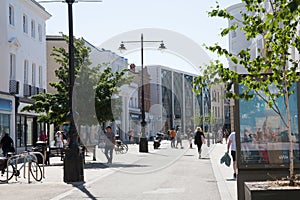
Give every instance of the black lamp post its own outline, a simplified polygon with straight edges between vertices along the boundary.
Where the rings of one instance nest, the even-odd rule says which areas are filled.
[[[69,111],[67,115],[69,122],[69,133],[68,131],[69,144],[67,148],[65,153],[64,164],[64,182],[84,182],[83,165],[83,156],[80,151],[78,144],[78,135],[75,124],[74,120],[73,103],[73,92],[75,76],[74,71],[74,52],[73,29],[73,14],[72,7],[73,3],[79,2],[81,0],[54,0],[50,1],[44,0],[46,1],[38,1],[38,3],[45,3],[62,2],[68,4],[68,13],[69,35],[69,68],[68,72],[69,86],[69,95],[68,93],[69,101]],[[85,0],[81,2],[103,2],[100,0]]]
[[[139,144],[139,152],[148,152],[148,143],[147,138],[145,132],[146,123],[145,118],[145,110],[144,87],[144,74],[143,51],[143,43],[146,42],[151,42],[151,43],[155,42],[159,42],[161,43],[159,49],[161,50],[166,49],[165,45],[164,45],[163,41],[144,41],[143,38],[143,34],[141,34],[141,40],[139,41],[122,41],[120,46],[119,49],[120,50],[126,50],[124,43],[140,43],[141,45],[141,66],[142,80],[141,97],[142,95],[141,104],[142,119],[141,124],[141,136]]]
[[[74,119],[73,104],[72,100],[75,75],[74,77],[74,58],[73,29],[73,25],[72,6],[75,0],[65,0],[68,5],[68,12],[69,34],[69,90],[69,111],[68,115],[69,125],[69,130],[68,134],[69,140],[69,144],[67,148],[65,153],[64,164],[64,182],[80,182],[84,181],[83,166],[83,155],[81,155],[78,144],[78,134],[75,126]]]

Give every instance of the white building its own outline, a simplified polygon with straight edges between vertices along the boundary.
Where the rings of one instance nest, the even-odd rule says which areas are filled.
[[[229,36],[229,51],[234,54],[238,54],[242,49],[246,49],[250,47],[252,42],[251,40],[247,40],[244,32],[242,31],[239,28],[234,31],[230,31]],[[238,26],[241,26],[242,17],[240,12],[242,11],[244,12],[246,11],[244,3],[238,3],[240,4],[235,4],[227,8],[226,11],[230,13],[233,17],[234,15],[234,20],[230,20],[228,23],[229,27],[235,24],[238,24]],[[230,59],[229,61],[229,68],[232,70],[236,71],[241,74],[246,73],[247,73],[246,69],[245,69],[240,65],[234,64]]]
[[[21,109],[30,102],[30,96],[37,93],[44,92],[46,87],[46,62],[45,21],[52,16],[39,4],[33,0],[0,0],[0,26],[1,30],[0,41],[0,66],[1,71],[0,86],[0,135],[4,132],[8,132],[14,140],[18,151],[21,151],[34,143],[40,130],[45,128],[36,123],[36,114],[21,112]]]

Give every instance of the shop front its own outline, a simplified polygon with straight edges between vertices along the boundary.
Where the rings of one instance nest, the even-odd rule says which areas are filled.
[[[28,105],[28,102],[22,102],[22,100],[21,100],[18,108],[18,112],[15,119],[16,121],[16,135],[15,137],[17,152],[20,152],[28,150],[35,146],[40,134],[42,130],[46,130],[46,128],[45,123],[38,123],[37,121],[38,115],[34,113],[28,112],[23,112],[22,109],[24,106]]]
[[[138,143],[139,141],[140,134],[141,128],[141,115],[140,113],[136,113],[130,112],[130,118],[129,125],[130,123],[129,130],[130,130],[133,137],[134,143]]]
[[[7,95],[0,95],[0,138],[2,138],[6,132],[7,133],[11,136],[10,137],[14,138],[13,123],[13,104],[14,100],[13,96]],[[2,155],[2,150],[0,149],[1,152],[0,152]]]

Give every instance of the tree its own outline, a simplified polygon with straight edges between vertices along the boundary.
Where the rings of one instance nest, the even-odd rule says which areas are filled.
[[[55,57],[55,62],[59,64],[59,68],[55,70],[55,74],[59,81],[49,83],[50,86],[56,89],[56,93],[53,94],[49,93],[42,93],[35,95],[31,97],[34,101],[34,103],[23,108],[23,111],[34,111],[40,114],[38,118],[38,122],[43,122],[56,125],[55,127],[65,122],[67,118],[67,114],[69,110],[68,101],[69,82],[68,81],[68,69],[69,65],[68,53],[65,48],[55,48],[54,46],[51,56]],[[88,58],[89,52],[89,48],[84,45],[84,39],[74,39],[75,61],[75,76],[77,76],[80,68],[85,64],[90,64]],[[68,38],[66,35],[62,35],[66,42],[68,43]]]
[[[113,73],[111,68],[105,64],[100,64],[92,68],[89,58],[90,48],[85,45],[85,39],[74,39],[75,71],[75,79],[73,97],[74,117],[78,125],[95,125],[99,122],[108,121],[113,119],[110,102],[112,92],[118,93],[117,85],[131,80],[130,78],[125,76],[127,69]],[[48,83],[56,89],[56,93],[52,94],[48,93],[43,93],[32,96],[34,103],[23,108],[23,110],[30,111],[34,111],[40,114],[38,118],[39,122],[44,122],[57,125],[63,124],[67,119],[67,114],[69,111],[69,98],[68,93],[69,89],[68,74],[68,53],[65,48],[54,48],[50,55],[55,57],[55,61],[61,66],[54,72],[59,81]],[[120,109],[116,110],[115,109],[116,115],[120,115]],[[64,39],[68,43],[68,37],[63,34]],[[104,91],[103,93],[99,93],[100,89]],[[99,109],[102,105],[104,109]],[[120,101],[117,105],[121,105]],[[103,116],[100,118],[97,116]]]
[[[210,51],[218,53],[218,55],[225,56],[236,65],[240,65],[246,69],[247,73],[240,74],[225,67],[221,62],[217,60],[210,64],[204,74],[197,79],[194,84],[200,86],[200,89],[206,85],[204,80],[208,79],[212,80],[214,77],[218,77],[223,82],[227,84],[226,96],[230,98],[249,100],[257,96],[261,98],[266,104],[271,109],[279,116],[288,132],[290,146],[289,150],[290,160],[289,171],[290,169],[290,186],[295,184],[293,144],[291,129],[291,120],[289,99],[295,92],[293,85],[299,81],[300,77],[297,72],[299,61],[292,55],[292,51],[299,52],[300,48],[300,38],[298,34],[298,29],[300,17],[299,0],[292,1],[288,0],[241,0],[245,3],[246,12],[241,12],[242,17],[242,21],[238,21],[229,27],[222,30],[221,36],[227,36],[230,31],[239,30],[243,31],[248,40],[254,39],[260,37],[263,42],[262,48],[257,48],[261,55],[255,56],[251,55],[250,49],[242,49],[239,53],[235,54],[217,44],[212,46],[207,47]],[[229,20],[233,20],[234,16],[227,12],[226,9],[221,9],[217,3],[217,7],[209,12],[209,17],[221,17]],[[236,84],[242,88],[238,94],[231,90],[232,86]],[[284,103],[284,109],[280,108],[278,104],[279,99],[283,99]]]
[[[95,101],[96,116],[99,122],[114,121],[115,117],[119,116],[121,112],[122,104],[121,100],[118,96],[118,94],[120,90],[120,86],[130,82],[132,78],[133,77],[125,76],[126,70],[120,71],[122,72],[117,72],[113,73],[111,68],[106,68],[101,74],[100,72],[98,79],[100,80],[96,86],[95,89],[96,92]]]

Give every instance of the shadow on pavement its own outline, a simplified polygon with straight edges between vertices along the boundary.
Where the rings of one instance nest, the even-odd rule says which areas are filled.
[[[196,155],[192,154],[185,154],[184,156],[194,157]]]
[[[150,167],[149,165],[145,165],[133,164],[124,164],[118,163],[114,163],[109,165],[105,164],[102,164],[110,168],[124,168],[139,167]]]
[[[96,197],[82,184],[79,185],[75,183],[73,184],[72,185],[78,189],[85,194],[86,194],[88,199],[95,200],[99,199],[101,197]]]
[[[205,160],[210,160],[210,158],[208,157],[203,157],[200,159]]]
[[[108,166],[106,164],[102,163],[95,162],[93,163],[86,163],[84,166],[85,169],[90,169],[101,168],[105,169],[103,168],[108,168]]]

